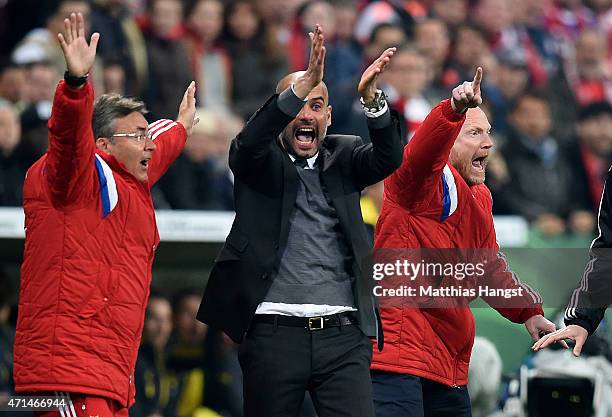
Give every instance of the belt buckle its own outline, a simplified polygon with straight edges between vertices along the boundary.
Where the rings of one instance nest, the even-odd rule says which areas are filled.
[[[324,321],[323,317],[310,317],[312,318],[308,318],[308,328],[310,331],[323,329],[324,325]]]

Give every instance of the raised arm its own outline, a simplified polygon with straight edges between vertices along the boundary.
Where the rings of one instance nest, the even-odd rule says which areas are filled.
[[[381,90],[377,90],[377,79],[383,73],[397,49],[393,47],[385,50],[364,72],[358,85],[358,89],[367,119],[368,127],[372,144],[357,146],[353,152],[352,165],[353,175],[357,184],[362,188],[380,181],[384,179],[400,166],[402,158],[401,131],[398,118],[391,113]]]
[[[149,169],[149,186],[151,187],[161,178],[171,165],[181,153],[192,131],[194,124],[198,122],[195,120],[196,104],[195,92],[196,92],[195,82],[192,81],[189,85],[185,92],[179,107],[179,113],[176,121],[165,119],[159,120],[154,122],[149,125],[149,133],[157,148],[153,155]]]
[[[83,15],[73,13],[64,22],[64,32],[57,35],[63,52],[67,68],[66,81],[61,81],[57,88],[54,98],[51,117],[49,121],[49,148],[46,161],[45,174],[54,206],[63,207],[74,203],[87,194],[83,192],[83,185],[93,180],[95,169],[94,161],[95,147],[91,124],[94,94],[91,85],[86,78],[94,63],[99,34],[94,33],[88,45],[85,35]]]
[[[438,184],[444,168],[448,161],[451,150],[464,122],[467,109],[476,107],[482,103],[480,87],[482,79],[482,68],[478,67],[473,80],[465,82],[453,89],[450,99],[444,100],[433,109],[419,127],[405,149],[402,164],[387,181],[386,185],[388,192],[396,198],[396,202],[409,207],[421,201],[431,194],[432,187]]]
[[[236,176],[248,176],[252,172],[257,172],[261,166],[266,163],[266,159],[269,154],[271,143],[275,141],[283,130],[298,114],[304,105],[308,95],[323,79],[325,55],[324,37],[322,29],[319,25],[316,25],[314,32],[310,33],[311,43],[310,55],[308,68],[296,78],[294,83],[273,96],[252,116],[243,129],[232,142],[230,150],[230,167]]]

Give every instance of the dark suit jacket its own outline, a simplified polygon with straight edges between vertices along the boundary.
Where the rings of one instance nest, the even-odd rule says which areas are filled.
[[[268,292],[273,274],[287,241],[290,226],[289,219],[295,204],[298,188],[297,171],[287,153],[278,142],[279,135],[293,118],[281,111],[278,105],[278,95],[274,95],[254,115],[232,143],[230,150],[230,166],[235,176],[234,194],[236,217],[225,243],[215,260],[197,317],[200,321],[221,329],[237,342],[241,342],[250,325],[256,309]],[[371,273],[363,267],[371,256],[371,242],[362,220],[360,208],[360,192],[365,186],[381,181],[401,165],[402,147],[400,141],[400,126],[394,114],[386,127],[369,129],[372,143],[364,145],[358,136],[327,135],[320,150],[319,161],[321,181],[336,211],[341,228],[346,237],[355,259],[354,268],[356,278],[353,291],[362,331],[369,336],[378,336],[382,348],[382,329],[377,320],[377,307],[371,288]]]

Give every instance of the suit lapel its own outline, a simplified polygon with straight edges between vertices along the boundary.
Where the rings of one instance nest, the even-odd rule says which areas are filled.
[[[321,182],[327,197],[329,201],[342,194],[342,182],[340,169],[338,164],[334,164],[335,156],[326,145],[330,143],[324,141],[323,145],[321,148],[317,162],[318,166],[321,167],[320,174]]]
[[[330,169],[332,166],[334,159],[335,159],[330,150],[325,146],[325,141],[323,145],[321,148],[317,162],[321,168],[321,171],[324,172]]]

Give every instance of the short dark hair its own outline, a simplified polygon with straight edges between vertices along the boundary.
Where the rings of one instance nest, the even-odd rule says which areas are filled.
[[[189,297],[195,296],[201,298],[202,296],[202,291],[194,287],[188,287],[180,290],[176,292],[172,298],[173,314],[177,314],[181,310],[183,301]]]
[[[368,43],[373,43],[381,32],[387,29],[396,29],[402,31],[407,38],[408,36],[405,30],[400,24],[396,23],[387,22],[383,22],[376,25],[372,30],[369,38]]]
[[[581,122],[589,119],[598,117],[602,115],[607,115],[612,116],[612,106],[609,102],[605,101],[597,101],[580,108],[578,115],[578,121]]]
[[[92,123],[94,139],[101,137],[111,137],[115,132],[115,122],[117,118],[125,117],[134,112],[142,113],[144,116],[147,112],[145,103],[136,99],[122,96],[118,94],[104,94],[97,99],[94,105]]]
[[[87,4],[91,5],[91,0],[51,0],[44,2],[43,6],[43,12],[44,16],[48,19],[54,15],[59,12],[64,3],[73,2],[87,3]]]
[[[0,74],[1,74],[10,69],[18,69],[23,68],[18,64],[14,62],[14,61],[7,57],[0,57]]]
[[[542,102],[550,109],[549,99],[547,95],[543,91],[539,90],[531,90],[533,91],[528,91],[522,94],[514,100],[510,108],[510,113],[514,113],[525,99],[530,99]]]
[[[455,35],[461,30],[469,30],[477,33],[486,40],[488,39],[488,34],[484,27],[479,23],[472,20],[468,20],[461,23],[457,26],[455,31]]]
[[[168,301],[170,304],[170,299],[167,294],[160,289],[152,287],[150,290],[149,299],[150,300],[154,298],[158,299],[162,299]]]

